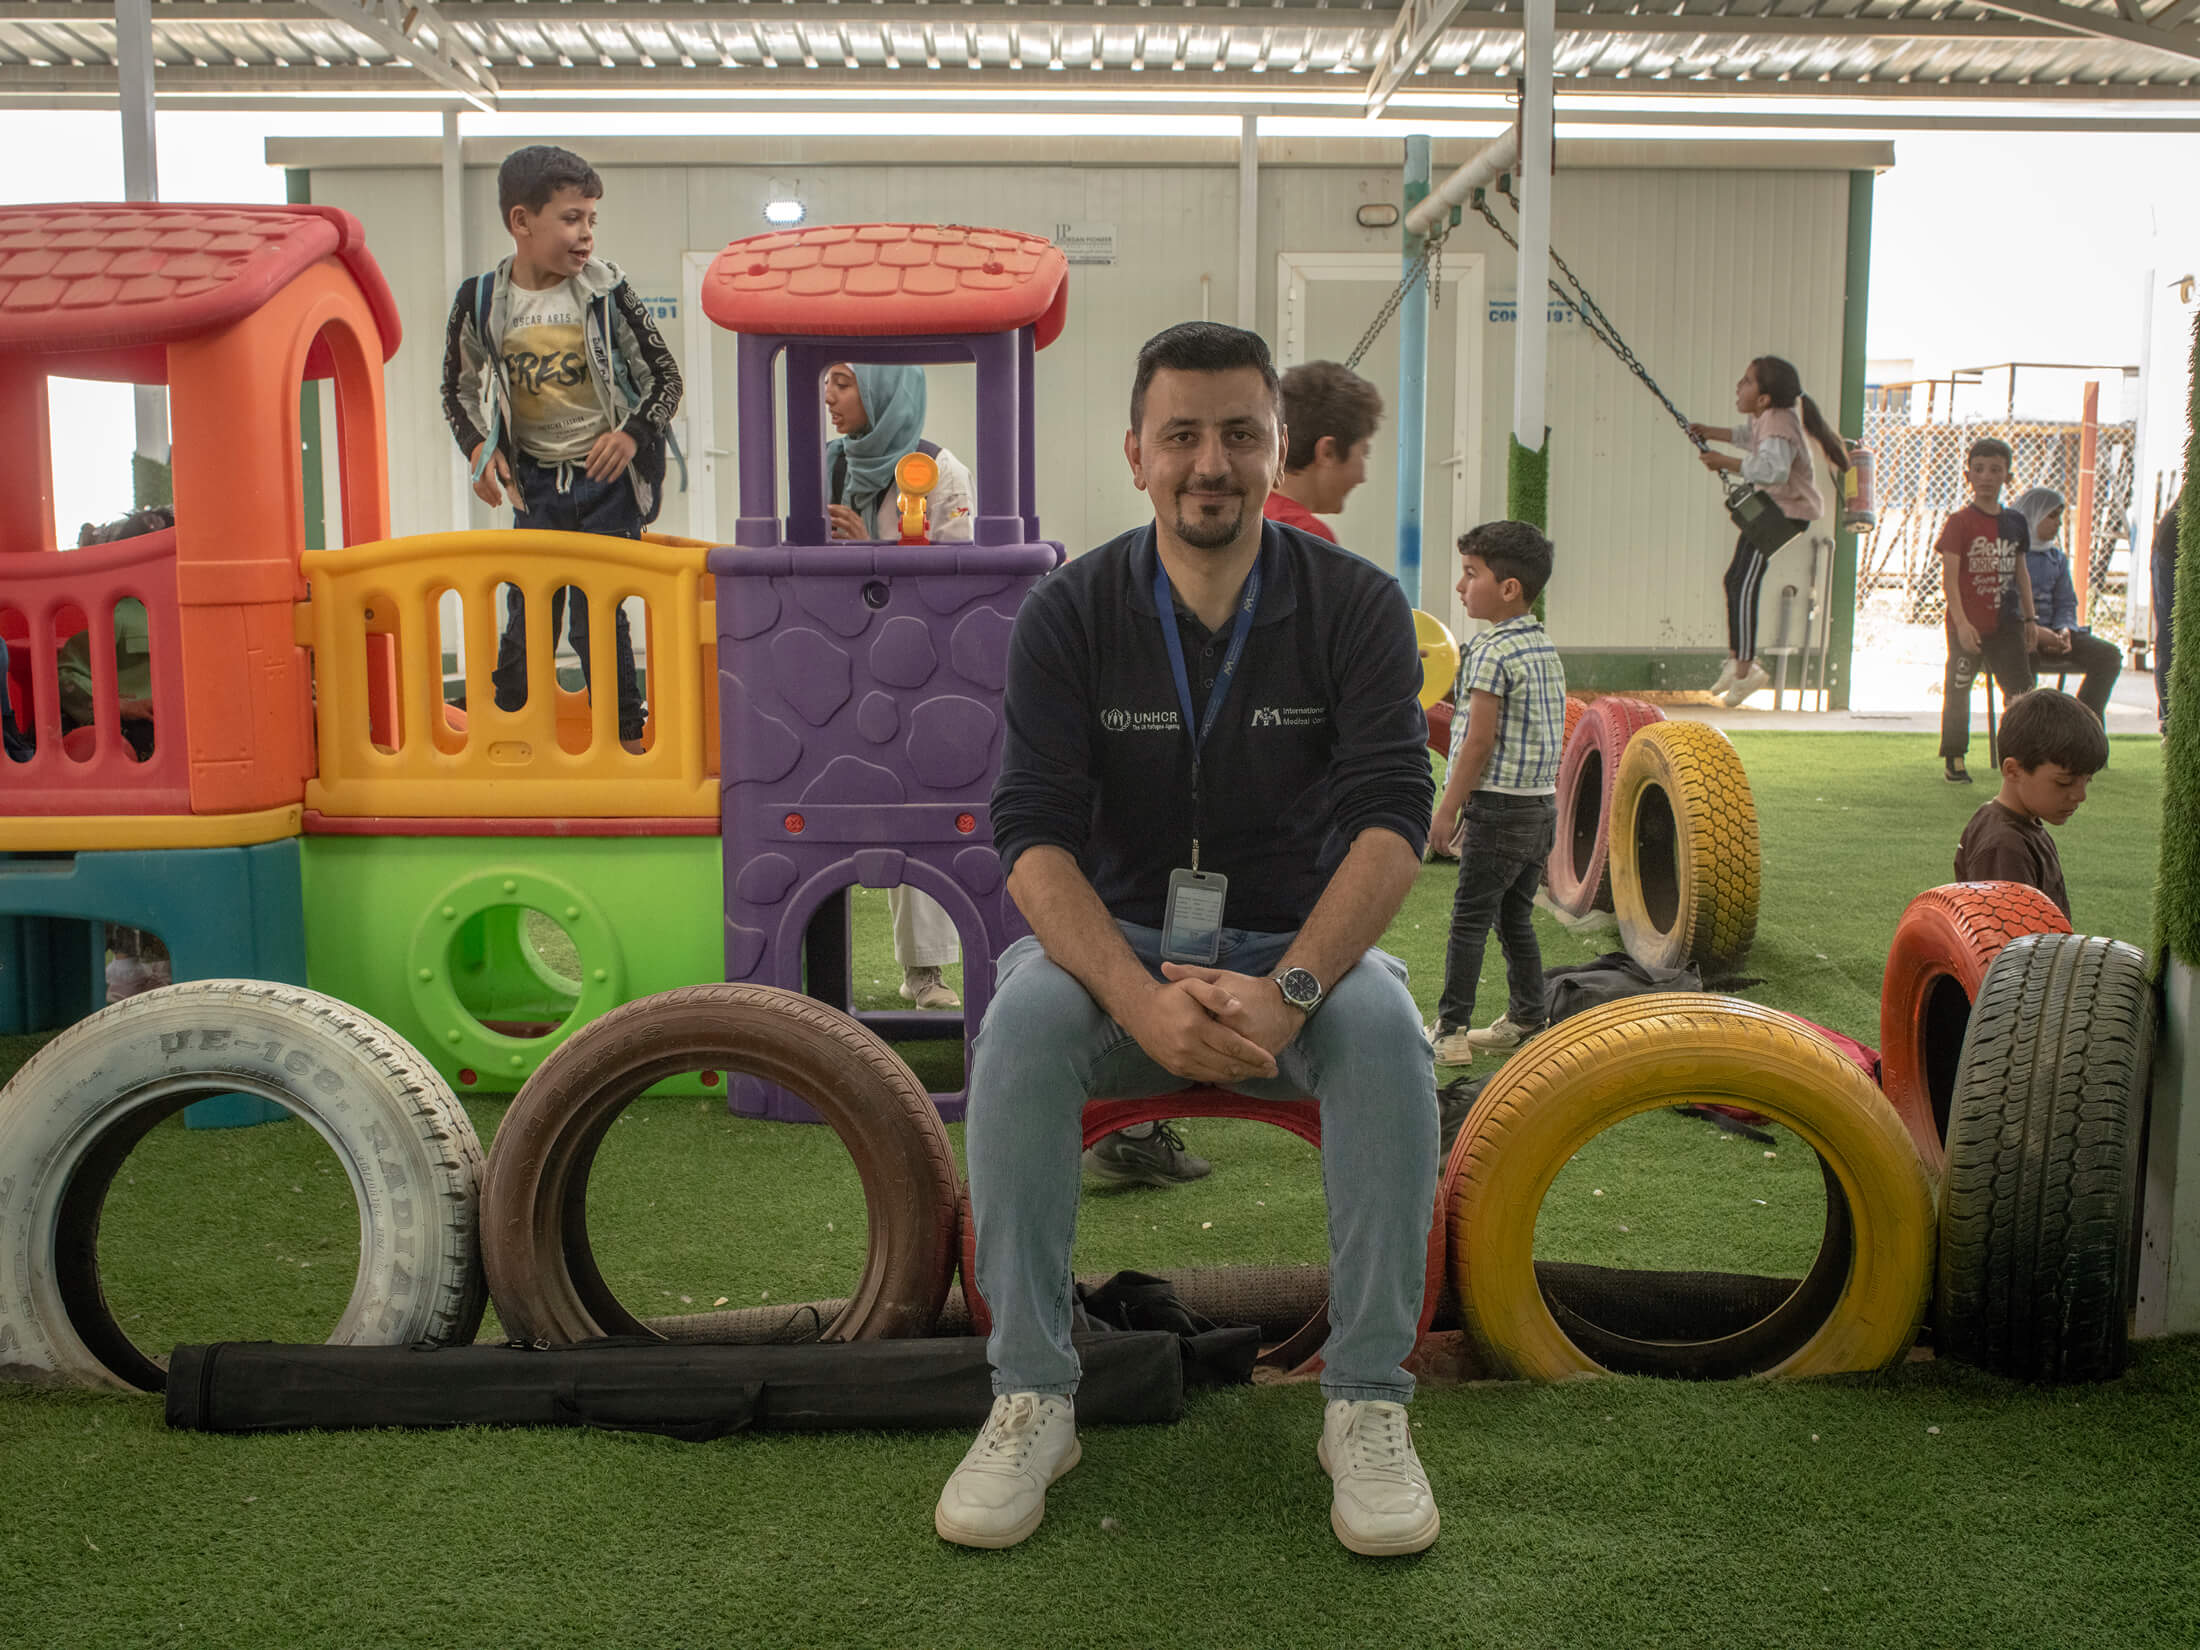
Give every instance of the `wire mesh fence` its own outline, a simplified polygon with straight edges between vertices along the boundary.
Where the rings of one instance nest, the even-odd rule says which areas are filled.
[[[2128,586],[2131,557],[2135,427],[2131,422],[2094,423],[2091,530],[2079,520],[2080,476],[2088,425],[2006,419],[1913,423],[1907,407],[1868,406],[1862,438],[1875,454],[1878,525],[1860,546],[1858,592],[1860,618],[1939,629],[1944,617],[1941,558],[1934,547],[1942,524],[1969,499],[1965,454],[1976,440],[1996,436],[2016,454],[2003,502],[2010,507],[2028,488],[2046,486],[2062,494],[2067,504],[2060,542],[2071,561],[2072,581],[2080,590],[2079,623],[2122,644],[2128,632]]]

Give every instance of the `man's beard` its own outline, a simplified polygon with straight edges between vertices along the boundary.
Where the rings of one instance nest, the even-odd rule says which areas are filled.
[[[1186,517],[1184,495],[1180,494],[1177,501],[1176,537],[1194,549],[1213,550],[1224,548],[1235,542],[1243,528],[1245,518],[1244,495],[1239,493],[1237,513],[1225,521],[1202,516],[1190,519]]]

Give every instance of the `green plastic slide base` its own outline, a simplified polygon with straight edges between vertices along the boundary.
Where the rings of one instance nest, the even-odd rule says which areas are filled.
[[[308,836],[302,842],[308,983],[378,1017],[414,1045],[462,1094],[512,1092],[573,1032],[613,1008],[648,994],[724,979],[721,844],[717,837],[564,839]],[[649,1092],[724,1096],[724,1085],[690,1073]]]

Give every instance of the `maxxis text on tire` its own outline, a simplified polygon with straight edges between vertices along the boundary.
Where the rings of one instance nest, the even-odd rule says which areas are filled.
[[[471,1342],[485,1304],[477,1241],[477,1199],[483,1157],[471,1123],[440,1077],[390,1028],[331,997],[294,985],[207,979],[133,996],[76,1024],[34,1055],[0,1092],[0,1378],[160,1390],[165,1370],[125,1335],[104,1297],[98,1269],[98,1233],[105,1199],[122,1162],[151,1129],[195,1099],[218,1093],[251,1093],[288,1108],[333,1148],[352,1184],[361,1224],[357,1281],[329,1342],[350,1345]]]
[[[2069,933],[2069,924],[2058,907],[2041,891],[2018,883],[1976,882],[1933,887],[1913,898],[1896,927],[1883,976],[1880,1029],[1883,1088],[1935,1176],[1943,1171],[1950,1104],[1973,1002],[1995,957],[2009,940],[2032,933]]]
[[[1625,751],[1638,730],[1665,721],[1663,710],[1644,701],[1615,694],[1587,704],[1568,696],[1568,724],[1557,783],[1557,837],[1544,874],[1552,901],[1571,916],[1584,916],[1593,910],[1614,908],[1609,876],[1610,820],[1618,774]]]
[[[1862,1071],[1821,1038],[1772,1009],[1697,993],[1658,993],[1601,1006],[1555,1024],[1509,1060],[1489,1082],[1464,1125],[1444,1172],[1450,1191],[1451,1262],[1465,1328],[1494,1373],[1543,1380],[1617,1369],[1707,1378],[1792,1377],[1882,1368],[1905,1355],[1923,1319],[1934,1254],[1931,1185],[1906,1134]],[[1828,1236],[1812,1272],[1768,1318],[1726,1339],[1679,1346],[1569,1329],[1538,1281],[1533,1252],[1538,1212],[1559,1171],[1592,1137],[1639,1112],[1695,1100],[1738,1104],[1775,1118],[1814,1147],[1827,1169]]]
[[[2155,1012],[2144,956],[2131,946],[2103,938],[2044,934],[2013,939],[1995,956],[1977,996],[1955,1086],[1942,1191],[1935,1332],[1936,1351],[2018,1379],[2052,1383],[2108,1379],[2123,1370],[2136,1283],[2140,1186]]]
[[[1750,786],[1737,751],[1720,731],[1700,722],[1666,721],[1641,731],[1629,744],[1620,764],[1609,829],[1612,891],[1623,947],[1645,966],[1675,968],[1694,962],[1708,971],[1732,970],[1746,957],[1754,941],[1759,911],[1761,871],[1757,818]]]
[[[957,1178],[949,1136],[922,1084],[881,1039],[845,1014],[794,992],[756,985],[717,983],[640,998],[594,1021],[549,1057],[521,1089],[495,1135],[483,1192],[483,1253],[490,1291],[504,1328],[517,1339],[555,1344],[652,1332],[616,1299],[597,1269],[586,1226],[586,1187],[597,1149],[619,1113],[649,1086],[669,1076],[703,1069],[755,1076],[788,1089],[808,1102],[847,1147],[862,1184],[869,1228],[865,1265],[845,1309],[819,1338],[853,1340],[930,1334],[945,1298],[957,1259]]]

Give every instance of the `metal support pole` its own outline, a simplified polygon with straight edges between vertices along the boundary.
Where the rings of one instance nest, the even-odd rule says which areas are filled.
[[[1429,282],[1422,280],[1413,284],[1399,311],[1399,382],[1397,416],[1397,577],[1413,607],[1421,607],[1421,548],[1424,465]],[[1431,140],[1425,133],[1407,136],[1403,198],[1408,213],[1429,191],[1431,175]],[[1423,237],[1407,229],[1402,236],[1402,273],[1413,268],[1423,251]]]
[[[2141,657],[2152,657],[2146,641],[2151,635],[2152,602],[2151,553],[2153,529],[2159,514],[2159,502],[2151,513],[2142,510],[2150,481],[2159,489],[2156,460],[2158,448],[2153,433],[2151,396],[2153,383],[2154,313],[2158,271],[2151,267],[2142,276],[2142,308],[2139,368],[2130,404],[2135,422],[2135,445],[2131,507],[2134,525],[2127,578],[2127,657],[2135,666]]]
[[[159,200],[155,115],[154,67],[150,0],[117,0],[114,10],[115,46],[122,136],[125,199],[149,202]],[[150,466],[165,466],[170,455],[165,390],[159,385],[134,386],[135,472],[138,481],[133,502],[141,505],[165,501],[146,497],[143,472]]]
[[[2094,520],[2096,503],[2099,424],[2099,382],[2089,380],[2084,385],[2076,494],[2065,517],[2069,532],[2071,573],[2079,626],[2088,625],[2090,609],[2090,581],[2094,550]]]
[[[1548,266],[1550,243],[1554,101],[1555,0],[1525,0],[1525,53],[1521,148],[1518,164],[1521,204],[1519,238],[1513,432],[1522,449],[1541,451],[1546,437],[1548,333]]]
[[[442,111],[441,182],[443,290],[455,293],[465,277],[463,218],[463,170],[460,110],[454,107]],[[472,489],[469,460],[451,447],[450,529],[463,531],[471,526]]]
[[[1239,168],[1239,210],[1237,275],[1237,325],[1244,330],[1257,330],[1257,283],[1259,228],[1258,215],[1258,115],[1246,114],[1241,117]]]

